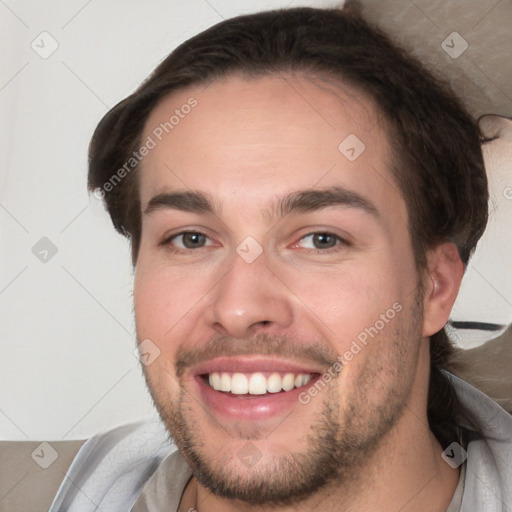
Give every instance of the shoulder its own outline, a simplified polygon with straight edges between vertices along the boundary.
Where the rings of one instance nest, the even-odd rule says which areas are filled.
[[[33,441],[0,441],[0,512],[80,511],[97,510],[96,504],[101,502],[105,510],[111,510],[110,506],[123,510],[130,510],[143,487],[166,456],[173,450],[165,427],[159,422],[141,421],[123,425],[96,435],[86,440],[45,442]]]
[[[460,425],[469,432],[469,442],[467,446],[467,452],[458,447],[462,461],[466,459],[467,467],[464,488],[463,501],[461,510],[503,510],[502,504],[512,504],[512,416],[489,397],[468,383],[453,375],[448,374],[462,403],[473,416]]]
[[[143,487],[167,455],[175,449],[170,441],[168,432],[160,421],[145,420],[126,424],[96,435],[87,440],[76,455],[50,507],[50,512],[82,512],[96,510],[100,502],[102,510],[131,510]]]
[[[452,360],[451,365],[455,374],[490,397],[510,413],[512,413],[512,323],[506,330],[500,335],[475,348],[466,350],[457,349]]]
[[[32,512],[47,511],[70,465],[85,440],[70,441],[43,442],[37,441],[0,441],[0,512]]]

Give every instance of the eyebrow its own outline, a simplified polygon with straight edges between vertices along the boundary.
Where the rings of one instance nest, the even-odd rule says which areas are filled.
[[[345,206],[359,209],[378,218],[379,216],[378,209],[370,201],[354,191],[341,187],[331,187],[323,189],[313,189],[292,193],[281,200],[274,209],[278,211],[280,216],[284,216],[291,213],[303,213],[317,210],[333,206]]]
[[[282,217],[294,213],[304,213],[335,206],[345,206],[358,209],[379,218],[379,212],[373,203],[359,194],[343,187],[331,187],[323,189],[313,189],[294,192],[279,199],[271,206],[270,217],[278,216]],[[150,200],[143,213],[149,215],[159,210],[166,209],[173,209],[193,213],[216,214],[216,209],[210,197],[202,192],[194,191],[175,192],[163,193],[157,195]]]
[[[152,198],[149,202],[143,213],[146,215],[150,215],[156,211],[164,209],[174,209],[194,213],[208,213],[213,214],[215,211],[212,200],[206,195],[200,192],[172,192],[170,193],[161,193]]]

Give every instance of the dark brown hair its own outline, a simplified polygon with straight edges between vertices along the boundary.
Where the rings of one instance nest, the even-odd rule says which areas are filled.
[[[132,240],[132,262],[136,264],[141,235],[141,209],[138,192],[136,167],[107,189],[106,185],[141,145],[141,136],[148,116],[160,101],[174,91],[193,85],[206,84],[220,77],[238,74],[250,77],[293,72],[334,79],[340,84],[347,84],[363,92],[377,104],[385,121],[394,154],[393,172],[407,205],[409,216],[409,228],[418,269],[424,272],[427,251],[442,242],[453,240],[465,265],[487,223],[487,182],[481,150],[481,135],[477,125],[448,87],[440,82],[419,63],[394,45],[383,33],[367,24],[354,10],[295,8],[242,16],[224,21],[188,40],[173,51],[138,89],[108,112],[98,125],[90,145],[88,186],[91,191],[99,188],[116,229]],[[456,434],[457,398],[449,382],[440,370],[446,367],[452,347],[443,329],[431,337],[431,373],[428,413],[431,428],[442,444],[450,444]]]

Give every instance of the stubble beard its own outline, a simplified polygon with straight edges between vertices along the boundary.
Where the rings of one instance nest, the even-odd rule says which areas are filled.
[[[322,409],[304,437],[303,447],[279,456],[266,453],[249,471],[240,471],[240,460],[228,464],[225,455],[216,460],[205,448],[209,433],[200,427],[208,422],[199,422],[194,416],[193,407],[198,405],[181,385],[178,400],[173,401],[153,389],[146,374],[146,380],[157,409],[171,436],[198,482],[213,493],[227,499],[274,508],[292,505],[329,489],[343,487],[348,492],[362,481],[365,467],[369,465],[376,450],[401,417],[407,404],[418,359],[422,320],[420,297],[416,298],[407,320],[398,320],[388,327],[393,332],[379,343],[385,343],[386,355],[375,349],[348,391],[339,387],[325,388],[314,400],[322,400]],[[376,389],[380,389],[381,395],[375,399]],[[297,413],[290,415],[297,423]],[[344,408],[340,411],[340,403],[344,403]]]

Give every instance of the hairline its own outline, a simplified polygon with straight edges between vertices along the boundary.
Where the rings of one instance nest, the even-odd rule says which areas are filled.
[[[266,69],[260,70],[235,69],[220,73],[212,79],[206,79],[194,81],[188,84],[180,84],[163,94],[150,106],[138,136],[135,140],[135,147],[139,147],[146,131],[150,117],[161,104],[176,94],[203,86],[207,87],[214,81],[241,78],[249,82],[270,77],[297,76],[312,82],[314,86],[321,87],[315,80],[319,80],[326,86],[326,90],[340,98],[339,92],[349,95],[353,92],[366,102],[378,119],[377,123],[380,127],[386,139],[388,161],[386,165],[402,199],[405,203],[407,215],[407,227],[417,270],[419,274],[426,270],[426,257],[428,249],[418,242],[414,228],[412,214],[413,210],[411,202],[406,197],[404,186],[407,180],[404,175],[406,167],[410,167],[409,158],[405,153],[397,128],[383,109],[376,98],[366,91],[363,85],[328,70],[309,66],[303,69],[270,70]],[[128,177],[132,187],[137,195],[139,207],[139,229],[138,244],[136,253],[132,250],[132,264],[136,266],[142,234],[142,224],[143,212],[140,193],[140,173],[144,166],[142,160]],[[133,239],[129,242],[133,245]]]

